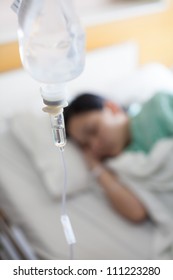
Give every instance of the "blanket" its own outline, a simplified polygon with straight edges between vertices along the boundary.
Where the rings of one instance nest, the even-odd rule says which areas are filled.
[[[116,158],[107,160],[106,164],[111,170],[117,174],[121,183],[135,193],[145,206],[148,212],[150,218],[153,222],[155,226],[152,245],[153,245],[153,259],[173,259],[173,139],[165,139],[158,142],[154,147],[150,154],[145,154],[141,152],[136,153],[134,152],[126,152]]]
[[[139,153],[135,152],[125,152],[115,158],[108,160],[105,164],[117,174],[121,183],[135,193],[145,206],[149,214],[150,219],[154,228],[152,231],[152,246],[151,250],[152,254],[149,258],[156,259],[173,259],[173,253],[172,247],[173,243],[173,174],[172,170],[173,166],[173,139],[162,140],[156,144],[150,154]],[[57,168],[57,154],[54,149],[50,147],[51,139],[47,136],[50,135],[49,123],[35,118],[30,116],[20,118],[16,116],[11,123],[11,132],[18,143],[25,151],[36,170],[39,171],[39,175],[47,188],[53,190],[49,186],[53,186],[56,191],[58,181],[60,187],[63,183],[63,179],[61,183],[61,168]],[[75,194],[82,190],[88,190],[88,184],[86,168],[78,151],[73,151],[73,146],[68,150],[68,144],[66,148],[68,151],[66,161],[69,165],[67,165],[69,186],[68,187],[69,192]],[[56,198],[61,194],[59,189]],[[55,190],[51,194],[55,198]],[[80,173],[78,168],[75,167],[80,165]]]

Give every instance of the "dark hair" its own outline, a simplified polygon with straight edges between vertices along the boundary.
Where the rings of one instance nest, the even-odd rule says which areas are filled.
[[[74,116],[82,113],[89,112],[95,110],[101,110],[104,108],[105,98],[102,97],[98,95],[89,93],[84,93],[79,95],[68,105],[68,106],[64,108],[64,118],[66,129],[66,133],[68,138],[69,137],[68,128],[69,120]]]

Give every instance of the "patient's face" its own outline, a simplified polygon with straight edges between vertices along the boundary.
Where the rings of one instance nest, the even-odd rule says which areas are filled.
[[[89,148],[94,155],[98,158],[102,158],[115,156],[121,153],[125,146],[128,140],[128,135],[127,131],[128,123],[128,117],[123,111],[119,110],[115,112],[112,108],[106,107],[102,110],[96,110],[76,115],[71,118],[68,126],[68,130],[71,138],[82,148]]]

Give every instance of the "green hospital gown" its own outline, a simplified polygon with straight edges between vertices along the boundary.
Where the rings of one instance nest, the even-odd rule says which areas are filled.
[[[130,117],[130,124],[131,138],[132,136],[131,143],[127,146],[126,150],[131,151],[142,151],[146,153],[150,152],[156,142],[164,138],[168,138],[173,137],[173,93],[172,95],[165,92],[161,92],[156,94],[144,104],[142,105],[141,109],[138,114],[133,117]]]

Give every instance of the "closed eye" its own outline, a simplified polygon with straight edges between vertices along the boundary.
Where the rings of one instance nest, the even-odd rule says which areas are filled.
[[[97,126],[93,126],[93,127],[86,128],[86,130],[85,131],[88,136],[93,136],[97,135],[98,131],[98,127]]]

